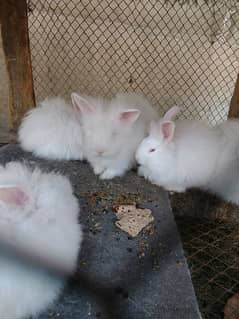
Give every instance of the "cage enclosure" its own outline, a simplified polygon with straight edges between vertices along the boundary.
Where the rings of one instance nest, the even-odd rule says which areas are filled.
[[[199,1],[197,5],[192,2],[188,4],[176,1],[133,1],[129,0],[113,1],[31,1],[28,4],[29,31],[35,91],[37,100],[51,94],[67,94],[75,90],[89,94],[98,94],[111,95],[119,91],[129,90],[144,92],[161,112],[176,104],[183,108],[183,116],[189,118],[204,118],[214,124],[226,118],[239,66],[238,47],[239,36],[238,32],[238,6],[236,2],[230,1]]]
[[[0,5],[2,54],[5,58],[6,70],[2,62],[2,89],[5,93],[8,84],[8,94],[1,94],[2,115],[1,126],[3,131],[9,128],[16,129],[24,113],[37,102],[50,95],[63,95],[67,97],[74,90],[85,94],[110,96],[120,91],[128,91],[143,92],[152,102],[160,114],[176,103],[182,108],[181,118],[203,119],[214,125],[231,116],[239,116],[239,80],[237,79],[239,67],[239,2],[235,0],[115,0],[111,1],[107,0],[25,0],[13,1],[2,0]],[[191,215],[199,217],[212,215],[221,218],[220,222],[211,222],[179,219],[191,263],[191,269],[200,301],[201,310],[206,318],[223,318],[223,308],[227,299],[239,289],[239,276],[236,270],[239,261],[238,252],[237,228],[232,222],[231,215],[235,216],[234,223],[238,221],[236,208],[206,195],[192,192],[185,195],[178,195],[172,199],[175,212],[187,212]],[[227,214],[227,221],[222,221]],[[4,125],[8,119],[9,126]]]
[[[34,91],[37,102],[46,96],[59,94],[66,95],[75,90],[89,94],[111,95],[120,91],[140,91],[150,98],[161,113],[176,103],[183,108],[182,117],[206,119],[213,124],[221,121],[227,117],[232,94],[235,86],[238,68],[238,1],[215,1],[210,0],[186,1],[166,0],[134,1],[129,0],[109,1],[86,0],[58,1],[22,1],[1,2],[2,24],[2,39],[11,86],[9,96],[10,124],[17,126],[16,113],[21,117],[25,110],[34,104],[33,87],[31,80],[31,64],[33,72]],[[21,101],[16,102],[17,93],[21,97]],[[15,38],[15,46],[9,42]],[[30,40],[30,52],[28,46],[28,36]],[[21,81],[20,89],[16,83]],[[20,63],[20,55],[24,62]]]

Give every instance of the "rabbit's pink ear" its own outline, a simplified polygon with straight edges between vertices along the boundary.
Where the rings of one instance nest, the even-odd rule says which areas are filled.
[[[94,112],[95,111],[95,107],[89,102],[87,100],[76,93],[72,93],[71,96],[72,103],[74,108],[78,111],[82,112],[83,114],[90,113]]]
[[[163,117],[164,120],[166,121],[170,121],[174,120],[180,111],[180,108],[178,106],[174,106],[168,110]]]
[[[171,121],[165,121],[161,123],[160,127],[160,131],[163,137],[163,139],[166,143],[167,142],[171,141],[174,135],[175,127],[175,123]]]
[[[139,111],[141,110],[135,109],[129,109],[127,110],[126,110],[120,113],[119,117],[122,122],[129,123],[131,124],[135,122],[138,118],[141,112]]]
[[[8,204],[19,206],[24,206],[26,203],[28,199],[28,197],[24,191],[21,188],[17,187],[0,187],[0,201],[2,201]]]

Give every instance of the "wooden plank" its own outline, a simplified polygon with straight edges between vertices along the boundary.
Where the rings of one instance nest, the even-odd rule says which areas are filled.
[[[230,105],[228,116],[230,118],[238,118],[239,116],[239,74],[238,74],[234,90],[233,95],[231,100]]]
[[[2,37],[3,47],[8,75],[9,85],[8,108],[10,116],[9,124],[12,129],[16,129],[26,111],[33,107],[35,103],[33,83],[29,42],[28,26],[27,7],[26,0],[0,0],[0,21]]]

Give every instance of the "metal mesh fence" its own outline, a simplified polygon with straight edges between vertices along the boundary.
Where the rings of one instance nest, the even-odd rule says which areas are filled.
[[[194,285],[200,308],[204,319],[236,319],[239,315],[239,302],[235,303],[229,303],[227,309],[227,316],[224,317],[224,310],[228,300],[230,298],[239,291],[239,273],[238,269],[239,261],[239,224],[231,224],[220,221],[213,221],[191,218],[184,218],[180,217],[177,220],[183,241]]]
[[[196,1],[154,0],[52,0],[28,0],[30,40],[34,80],[36,97],[38,101],[47,96],[59,94],[69,96],[69,93],[76,90],[85,94],[104,95],[111,95],[121,91],[139,91],[148,96],[161,113],[176,103],[183,108],[182,117],[191,118],[203,118],[214,124],[226,118],[235,82],[239,64],[239,34],[238,27],[239,7],[236,0],[205,1],[201,0]]]

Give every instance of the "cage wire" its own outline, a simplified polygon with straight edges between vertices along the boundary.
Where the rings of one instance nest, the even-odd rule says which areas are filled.
[[[224,317],[224,308],[230,298],[239,291],[239,273],[238,269],[239,261],[239,224],[231,224],[224,221],[217,221],[198,219],[187,217],[178,217],[177,221],[183,241],[184,247],[189,265],[192,278],[200,308],[204,319],[235,319],[239,317],[239,310],[238,303],[230,306],[229,316]]]
[[[213,124],[220,122],[226,119],[239,67],[239,3],[235,0],[177,0],[52,0],[28,0],[29,31],[35,94],[37,102],[50,95],[62,95],[68,97],[72,91],[93,95],[102,95],[111,96],[120,91],[128,91],[143,92],[152,102],[161,114],[174,104],[182,107],[182,118],[204,119]],[[237,268],[239,256],[238,225],[213,221],[199,221],[195,219],[178,220],[184,242],[196,291],[204,318],[223,318],[223,308],[228,297],[239,290],[239,280]]]
[[[68,96],[73,91],[89,94],[110,96],[120,91],[130,91],[143,92],[161,113],[176,104],[182,107],[182,118],[204,119],[214,124],[224,120],[227,116],[229,105],[236,79],[239,63],[239,5],[237,1],[223,0],[178,1],[174,0],[97,0],[28,0],[28,8],[30,40],[35,90],[37,102],[47,96],[58,94]]]

